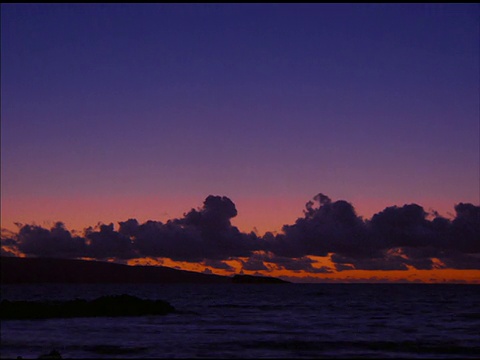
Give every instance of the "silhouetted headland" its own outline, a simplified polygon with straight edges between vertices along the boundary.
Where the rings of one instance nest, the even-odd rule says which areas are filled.
[[[0,317],[2,320],[9,319],[33,319],[56,318],[91,317],[143,316],[144,315],[164,315],[174,312],[175,308],[167,302],[162,300],[146,300],[133,296],[125,295],[103,296],[90,301],[79,299],[64,301],[16,301],[2,300],[0,303]]]
[[[269,277],[261,277],[246,275],[237,275],[233,277],[179,270],[162,266],[132,266],[107,262],[68,259],[0,257],[1,284],[54,283],[209,283],[217,283],[221,284],[234,283],[286,283],[287,281]]]
[[[245,283],[264,284],[268,284],[287,283],[289,282],[278,278],[266,277],[262,276],[242,275],[234,275],[232,279],[233,284],[234,283]]]

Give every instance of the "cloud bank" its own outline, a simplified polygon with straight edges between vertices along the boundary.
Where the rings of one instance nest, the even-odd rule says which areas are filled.
[[[135,218],[119,222],[116,230],[113,224],[103,224],[85,229],[81,235],[66,229],[63,223],[59,222],[49,229],[36,225],[20,225],[17,233],[2,231],[2,257],[22,253],[28,256],[73,258],[114,259],[120,261],[141,258],[168,258],[175,261],[198,263],[217,269],[235,271],[226,261],[235,260],[242,266],[242,270],[268,272],[279,268],[296,272],[323,273],[352,270],[393,270],[449,268],[456,269],[480,269],[480,207],[469,203],[459,203],[454,206],[456,216],[452,219],[446,219],[435,213],[427,213],[420,205],[414,204],[388,207],[366,220],[357,215],[352,204],[344,200],[333,201],[327,196],[320,193],[306,203],[303,215],[292,224],[284,225],[280,234],[268,232],[262,236],[252,233],[244,233],[230,223],[237,214],[236,206],[228,197],[209,195],[201,208],[192,209],[181,217],[163,222],[150,220],[140,224]],[[334,267],[318,266],[311,256],[329,258]]]

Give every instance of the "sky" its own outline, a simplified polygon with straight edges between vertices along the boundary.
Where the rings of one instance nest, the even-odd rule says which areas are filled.
[[[372,230],[375,215],[405,211],[438,235],[431,213],[448,220],[448,234],[455,234],[466,215],[478,228],[478,208],[480,201],[479,4],[1,4],[1,226],[18,245],[8,251],[28,254],[32,234],[48,232],[37,245],[59,232],[78,233],[84,247],[92,245],[92,236],[107,239],[100,247],[119,235],[141,244],[139,233],[122,229],[120,223],[133,219],[140,225],[153,221],[161,228],[156,241],[170,231],[161,227],[171,220],[175,229],[181,228],[181,239],[171,238],[181,244],[191,226],[204,238],[207,225],[191,220],[188,215],[210,218],[211,208],[232,203],[236,214],[230,217],[215,216],[230,235],[248,237],[257,244],[238,253],[205,254],[194,261],[184,253],[175,260],[157,251],[139,250],[146,258],[125,257],[123,261],[154,262],[218,273],[235,263],[235,271],[259,271],[272,256],[315,262],[324,274],[349,277],[369,266],[347,258],[336,246],[289,253],[278,244],[298,240],[292,233],[304,230],[299,223],[310,221],[307,202],[313,201],[314,211],[320,217],[333,205],[352,215],[371,246],[378,248],[378,232]],[[478,241],[472,245],[460,251],[470,265],[455,275],[441,268],[415,279],[480,279]],[[358,276],[381,278],[400,270],[402,280],[415,264],[402,262],[389,272],[377,263],[379,274]],[[423,256],[448,269],[452,261],[442,262],[442,254]],[[384,249],[406,249],[404,242],[394,243]],[[118,259],[106,246],[103,258]],[[257,245],[271,235],[275,238],[266,246]],[[313,200],[317,193],[329,198],[325,201]],[[97,257],[94,251],[82,253],[84,257]],[[418,204],[426,214],[413,210]],[[462,207],[457,204],[473,204],[474,208]],[[344,210],[344,200],[353,208]],[[38,249],[29,254],[44,254]]]

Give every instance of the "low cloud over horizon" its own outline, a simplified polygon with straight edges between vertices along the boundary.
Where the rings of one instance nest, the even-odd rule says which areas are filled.
[[[242,270],[268,272],[276,270],[304,271],[308,273],[330,273],[334,271],[361,270],[407,270],[411,268],[419,270],[443,269],[480,269],[480,207],[469,203],[459,203],[454,206],[456,216],[452,219],[443,218],[436,213],[427,213],[422,206],[415,204],[388,207],[366,220],[357,215],[353,205],[344,200],[333,201],[327,196],[320,193],[306,203],[303,215],[292,224],[285,224],[279,234],[268,232],[261,236],[253,232],[244,233],[230,223],[237,214],[236,206],[228,197],[209,195],[201,208],[192,209],[181,217],[162,222],[150,220],[140,224],[136,218],[118,222],[118,229],[112,224],[102,224],[84,229],[82,234],[67,230],[61,221],[49,229],[37,225],[18,224],[19,229],[17,233],[2,231],[2,256],[14,256],[19,253],[34,257],[89,258],[100,260],[113,259],[121,262],[144,258],[166,258],[176,261],[202,264],[209,267],[231,272],[236,271],[226,261],[237,260]],[[319,266],[312,257],[322,257],[330,259],[333,267]]]

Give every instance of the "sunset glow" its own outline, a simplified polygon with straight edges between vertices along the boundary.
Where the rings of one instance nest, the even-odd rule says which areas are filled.
[[[160,265],[186,270],[231,276],[241,274],[278,277],[295,282],[480,282],[480,156],[479,29],[478,4],[362,4],[128,4],[1,4],[1,204],[2,256],[74,258],[116,262],[133,265]]]
[[[150,266],[161,265],[183,270],[199,272],[211,273],[219,275],[230,276],[234,273],[243,273],[249,275],[257,275],[279,277],[297,283],[351,282],[411,282],[434,283],[463,283],[480,284],[480,270],[467,270],[447,269],[421,270],[412,269],[405,271],[375,271],[355,270],[339,272],[334,270],[330,273],[318,274],[314,274],[303,271],[273,270],[269,271],[254,271],[242,270],[237,261],[226,261],[235,271],[229,271],[217,269],[199,264],[193,264],[182,262],[175,262],[168,259],[138,259],[128,261],[129,265],[145,265]],[[321,263],[332,265],[328,260],[317,259],[315,259]]]

